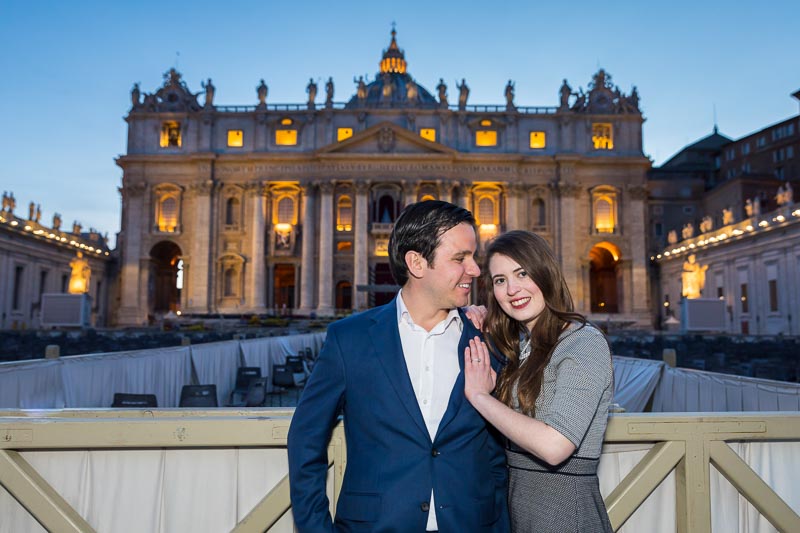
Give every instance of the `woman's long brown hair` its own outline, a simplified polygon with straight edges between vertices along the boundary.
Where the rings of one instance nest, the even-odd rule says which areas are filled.
[[[561,269],[547,242],[537,234],[525,231],[511,231],[494,239],[487,247],[483,281],[488,311],[484,324],[484,329],[491,346],[506,357],[507,363],[497,379],[497,399],[513,408],[513,388],[517,382],[517,397],[520,410],[532,417],[535,413],[535,405],[542,388],[544,370],[550,359],[561,333],[570,322],[579,322],[582,326],[586,324],[586,317],[573,311],[573,301]],[[530,334],[531,351],[526,363],[520,364],[520,337],[529,337],[525,325],[509,317],[502,309],[494,297],[491,273],[488,268],[490,259],[497,254],[508,257],[518,263],[542,292],[545,305]]]

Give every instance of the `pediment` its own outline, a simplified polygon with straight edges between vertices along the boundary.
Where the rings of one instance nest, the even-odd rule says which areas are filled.
[[[390,154],[394,153],[401,154],[453,154],[457,151],[440,143],[424,139],[416,133],[388,121],[384,121],[361,132],[346,140],[328,145],[318,150],[317,154]]]

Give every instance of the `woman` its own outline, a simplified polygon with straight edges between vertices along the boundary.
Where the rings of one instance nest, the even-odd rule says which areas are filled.
[[[612,532],[599,487],[597,470],[612,392],[613,376],[609,346],[603,334],[573,310],[573,302],[559,265],[544,239],[530,232],[512,230],[489,243],[484,278],[488,298],[488,310],[483,328],[490,345],[508,361],[498,378],[490,366],[490,354],[485,343],[475,336],[465,353],[465,396],[475,409],[508,438],[509,496],[512,530],[519,532]]]

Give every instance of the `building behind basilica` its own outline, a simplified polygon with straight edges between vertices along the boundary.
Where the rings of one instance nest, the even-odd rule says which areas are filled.
[[[470,209],[476,216],[481,246],[497,234],[513,229],[530,229],[546,237],[560,258],[578,310],[598,318],[650,324],[645,228],[647,159],[642,152],[642,122],[637,92],[625,96],[602,69],[595,74],[586,91],[573,92],[565,79],[555,107],[525,107],[515,103],[513,81],[507,84],[502,105],[472,105],[465,80],[449,91],[441,79],[433,95],[411,76],[394,32],[373,82],[360,81],[347,102],[335,101],[333,79],[320,89],[310,81],[307,101],[298,105],[269,103],[267,86],[262,79],[253,105],[216,105],[212,81],[205,82],[203,105],[174,69],[166,73],[163,86],[145,95],[135,86],[128,121],[128,152],[121,157],[123,210],[118,243],[121,291],[117,325],[138,325],[171,310],[196,315],[262,314],[279,311],[321,316],[378,305],[391,299],[395,288],[389,272],[387,246],[392,224],[405,204],[428,199],[448,200]]]

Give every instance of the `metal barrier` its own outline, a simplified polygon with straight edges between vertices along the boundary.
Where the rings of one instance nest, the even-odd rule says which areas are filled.
[[[19,453],[27,450],[102,449],[155,449],[262,447],[285,447],[292,410],[270,409],[236,410],[230,409],[196,410],[187,409],[107,410],[0,411],[0,482],[47,530],[70,532],[93,531],[92,527],[64,499]],[[709,474],[711,464],[780,531],[800,531],[800,517],[725,443],[736,441],[800,441],[800,414],[789,416],[785,413],[679,414],[623,414],[610,417],[605,443],[656,443],[645,457],[605,499],[613,528],[617,531],[673,469],[677,469],[677,523],[679,532],[709,533],[711,529]],[[234,532],[255,532],[271,528],[290,507],[288,478],[284,477],[234,528]],[[340,424],[335,430],[329,448],[329,462],[333,468],[333,500],[338,497],[346,464],[346,451],[343,428]]]

